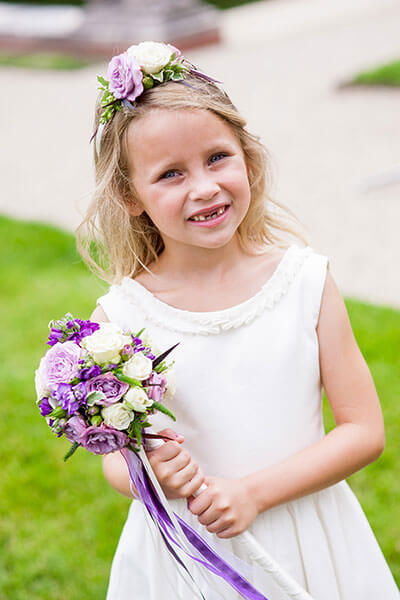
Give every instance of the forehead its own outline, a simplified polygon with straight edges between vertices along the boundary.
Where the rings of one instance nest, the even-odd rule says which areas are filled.
[[[127,142],[129,157],[129,162],[132,169],[169,160],[180,160],[192,154],[208,150],[218,144],[230,144],[240,148],[239,143],[229,124],[210,111],[198,109],[190,110],[173,110],[153,109],[143,117],[130,123],[127,133]]]

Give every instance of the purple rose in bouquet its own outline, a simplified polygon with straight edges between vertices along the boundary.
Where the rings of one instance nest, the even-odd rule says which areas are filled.
[[[122,397],[129,389],[129,385],[121,381],[111,372],[108,372],[86,381],[86,390],[87,394],[94,392],[101,392],[104,394],[105,398],[96,401],[96,404],[100,404],[104,406],[109,406],[114,403],[119,401]]]
[[[79,375],[79,361],[81,357],[81,347],[72,341],[68,341],[63,343],[58,342],[50,348],[41,360],[37,373],[38,380],[44,389],[53,390],[57,389],[59,383],[68,383]]]
[[[65,425],[64,429],[64,433],[68,440],[72,443],[80,443],[80,438],[87,428],[84,418],[79,415],[77,416],[73,416],[69,419]]]
[[[89,451],[95,454],[106,454],[123,448],[127,445],[128,441],[127,435],[120,431],[109,427],[103,423],[99,427],[91,426],[86,429],[80,437],[79,442],[83,446]]]

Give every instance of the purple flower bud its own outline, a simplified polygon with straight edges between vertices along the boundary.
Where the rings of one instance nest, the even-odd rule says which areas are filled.
[[[48,398],[44,397],[41,401],[39,405],[41,414],[42,416],[46,416],[52,412],[52,408],[49,402]]]
[[[121,353],[121,357],[124,359],[130,358],[134,353],[134,351],[131,345],[129,344],[127,344],[122,348]]]

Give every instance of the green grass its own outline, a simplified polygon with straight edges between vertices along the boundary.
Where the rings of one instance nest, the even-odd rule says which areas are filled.
[[[47,322],[68,312],[88,317],[97,299],[107,287],[89,274],[78,258],[71,235],[49,226],[18,221],[0,217],[0,368],[0,394],[2,408],[0,422],[0,453],[2,460],[0,495],[0,597],[9,600],[98,600],[105,597],[110,565],[130,501],[113,491],[103,478],[100,458],[79,450],[66,464],[62,459],[70,443],[54,437],[39,414],[35,402],[33,373],[46,348]],[[347,300],[347,305],[357,340],[374,376],[386,421],[387,448],[379,460],[351,477],[349,481],[363,507],[396,579],[400,583],[400,561],[399,554],[400,524],[396,500],[400,495],[400,483],[397,475],[400,452],[399,418],[400,414],[400,312]],[[327,431],[335,424],[325,399],[324,412]]]
[[[62,54],[41,52],[42,53],[20,54],[10,54],[0,53],[0,66],[7,66],[34,69],[69,70],[74,70],[82,68],[90,64],[92,61]]]
[[[396,87],[400,86],[400,60],[397,60],[370,70],[361,73],[354,78],[352,83],[364,85],[377,85],[392,86]]]

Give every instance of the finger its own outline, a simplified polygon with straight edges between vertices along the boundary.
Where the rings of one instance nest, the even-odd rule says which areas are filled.
[[[199,515],[209,508],[212,504],[212,500],[206,489],[195,498],[189,502],[189,509],[194,515]]]
[[[170,478],[170,484],[173,488],[181,490],[182,486],[183,486],[187,483],[196,475],[198,470],[198,466],[194,463],[190,463],[190,464],[179,471],[173,473]],[[169,467],[170,463],[166,463]]]
[[[182,443],[184,439],[184,436],[179,433],[175,432],[172,428],[166,428],[162,430],[157,432],[159,435],[163,435],[172,438],[180,443]]]
[[[167,461],[169,463],[169,467],[176,472],[179,472],[187,467],[191,466],[196,467],[192,474],[196,472],[198,467],[196,463],[193,462],[191,456],[186,450],[181,447],[181,452],[174,457]]]
[[[176,456],[181,452],[181,447],[179,443],[174,441],[168,441],[170,442],[163,443],[163,445],[153,450],[146,451],[149,461],[152,466],[161,462],[169,461]]]
[[[184,485],[181,491],[182,491],[182,495],[185,497],[193,498],[193,494],[200,488],[204,480],[204,478],[203,474],[198,472],[188,483]]]

